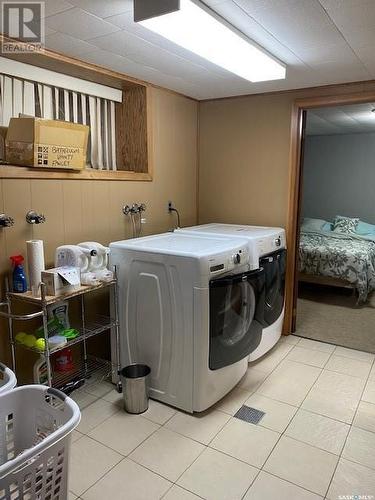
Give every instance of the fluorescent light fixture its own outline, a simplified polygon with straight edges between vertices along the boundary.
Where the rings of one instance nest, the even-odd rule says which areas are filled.
[[[164,13],[160,11],[161,15],[144,19],[138,21],[141,25],[217,65],[251,82],[284,79],[286,75],[286,70],[284,65],[231,26],[204,6],[191,0],[180,0],[178,8],[171,12]],[[155,9],[156,0],[155,1],[152,15],[155,15]],[[141,3],[142,0],[134,0]]]

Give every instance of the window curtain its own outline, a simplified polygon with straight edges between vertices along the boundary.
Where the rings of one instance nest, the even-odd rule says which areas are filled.
[[[17,117],[21,114],[49,119],[61,120],[88,125],[90,130],[87,158],[89,168],[111,170],[116,170],[116,141],[115,118],[115,102],[104,98],[91,96],[81,93],[36,82],[32,82],[9,76],[0,74],[0,126],[8,126],[11,117]]]

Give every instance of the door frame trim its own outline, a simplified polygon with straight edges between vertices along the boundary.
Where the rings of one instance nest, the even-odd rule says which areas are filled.
[[[298,275],[297,271],[298,265],[299,226],[301,203],[300,204],[301,195],[302,165],[301,159],[303,132],[302,124],[303,112],[312,109],[319,107],[327,107],[339,105],[345,105],[370,102],[375,102],[375,90],[341,95],[306,98],[296,99],[293,104],[291,119],[290,151],[289,156],[289,178],[287,222],[286,227],[288,253],[287,258],[286,295],[285,314],[283,332],[285,334],[290,334],[295,330],[296,308],[298,280]]]

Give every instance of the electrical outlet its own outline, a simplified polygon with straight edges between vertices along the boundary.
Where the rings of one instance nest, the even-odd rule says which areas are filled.
[[[174,205],[172,201],[168,201],[167,208],[168,212],[172,211],[170,210],[174,208]]]

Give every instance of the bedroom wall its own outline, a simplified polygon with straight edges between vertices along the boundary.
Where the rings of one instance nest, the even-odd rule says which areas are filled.
[[[198,103],[190,99],[159,89],[152,89],[152,109],[154,137],[153,161],[154,167],[154,177],[152,182],[68,180],[0,179],[0,213],[5,213],[15,218],[15,227],[0,230],[0,288],[1,298],[4,278],[10,269],[9,256],[20,253],[26,256],[25,240],[33,238],[44,240],[47,265],[53,266],[55,247],[64,244],[77,243],[81,241],[98,241],[104,244],[131,237],[131,229],[130,224],[122,213],[122,207],[125,203],[142,202],[147,203],[147,223],[144,227],[144,233],[149,234],[166,231],[175,225],[175,216],[167,214],[167,202],[171,199],[180,211],[183,225],[194,225],[197,220],[197,159]],[[9,361],[9,349],[6,324],[0,321],[0,361]],[[46,223],[38,226],[31,226],[25,222],[26,211],[34,209],[45,214],[47,219]]]
[[[304,217],[322,218],[331,221],[337,214],[358,217],[367,222],[375,224],[375,190],[375,130],[373,133],[312,136],[306,138],[305,146],[302,213]]]

